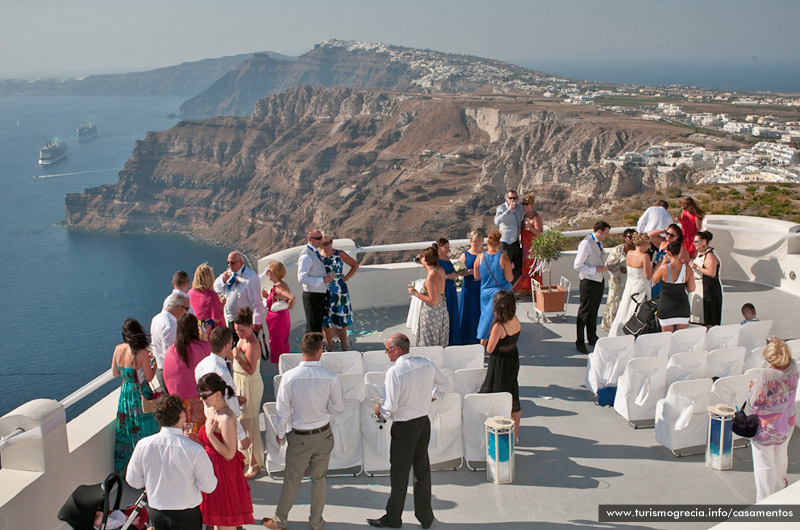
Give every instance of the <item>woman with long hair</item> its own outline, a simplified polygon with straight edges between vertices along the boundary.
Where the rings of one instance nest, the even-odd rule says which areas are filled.
[[[690,258],[694,259],[697,252],[694,242],[695,234],[701,230],[705,213],[697,204],[692,197],[685,196],[680,199],[679,204],[682,209],[681,215],[679,221],[681,225],[684,237],[683,244],[689,254]]]
[[[418,298],[423,302],[419,316],[419,329],[416,342],[416,346],[430,346],[439,345],[446,348],[449,340],[449,319],[444,292],[445,284],[445,274],[439,263],[439,256],[436,249],[429,247],[420,254],[421,262],[426,271],[426,277],[422,291],[417,291],[411,283],[407,288],[410,295]]]
[[[192,282],[192,287],[188,292],[191,307],[201,324],[205,325],[209,330],[214,327],[224,324],[223,306],[218,294],[213,289],[214,275],[213,270],[206,262],[197,267]]]
[[[690,260],[689,253],[683,245],[684,238],[682,229],[678,225],[673,223],[668,226],[666,230],[658,229],[650,231],[648,235],[657,249],[653,256],[653,266],[654,272],[666,260],[667,250],[667,245],[672,242],[677,242],[681,245],[680,262],[684,264],[688,264]],[[655,300],[661,293],[662,284],[655,281],[651,291],[651,298]]]
[[[268,263],[267,278],[274,284],[269,291],[261,290],[262,297],[266,298],[266,322],[268,330],[269,339],[270,361],[276,365],[279,361],[280,355],[290,352],[289,337],[291,326],[290,312],[296,301],[296,297],[292,294],[288,285],[283,279],[286,274],[285,265],[279,261],[272,261]],[[278,309],[279,305],[283,307]]]
[[[519,397],[518,375],[520,366],[519,355],[517,345],[521,330],[521,325],[516,315],[516,301],[512,291],[499,291],[493,297],[494,317],[489,338],[486,345],[486,350],[489,356],[487,373],[479,393],[508,392],[512,394],[512,408],[511,415],[515,425],[515,443],[519,442],[519,432],[521,416],[521,409]]]
[[[449,320],[449,345],[453,345],[462,344],[458,311],[458,296],[455,281],[457,274],[451,261],[449,255],[451,249],[449,240],[445,238],[440,238],[431,246],[437,250],[440,265],[445,275],[445,286],[444,291]]]
[[[200,338],[199,324],[196,316],[191,313],[187,313],[178,318],[175,343],[169,347],[165,355],[163,373],[167,391],[180,397],[186,409],[186,422],[191,424],[193,434],[198,432],[205,420],[204,408],[197,392],[194,372],[198,363],[210,354],[210,346],[208,342]]]
[[[333,337],[334,329],[339,339],[342,351],[347,350],[347,327],[353,324],[351,300],[346,282],[355,274],[360,264],[346,253],[332,247],[332,237],[328,234],[324,234],[319,248],[326,273],[333,273],[334,277],[328,285],[326,308],[322,323],[324,336],[328,346],[328,351],[333,351]],[[349,271],[344,275],[344,265],[349,266]]]
[[[628,252],[624,259],[627,271],[625,287],[621,297],[619,306],[609,332],[610,337],[622,335],[624,326],[632,316],[636,308],[636,304],[650,299],[651,290],[652,266],[648,252],[650,248],[650,238],[645,233],[633,233],[631,240],[635,250]]]
[[[658,310],[658,318],[662,331],[670,332],[687,328],[691,311],[687,293],[694,291],[695,287],[694,276],[689,272],[686,264],[681,261],[681,251],[687,251],[678,241],[673,241],[667,244],[667,257],[655,272],[653,278],[653,282],[662,282],[662,291],[659,299]]]
[[[542,233],[544,229],[541,217],[534,208],[535,202],[535,196],[532,192],[523,197],[521,204],[524,214],[521,226],[520,239],[522,250],[522,264],[521,275],[512,287],[514,291],[521,294],[531,294],[531,278],[530,273],[531,269],[534,265],[535,260],[530,254],[532,240]],[[537,275],[536,279],[541,282],[541,275]]]
[[[692,295],[691,305],[692,309],[692,322],[703,324],[708,328],[721,325],[723,294],[719,276],[720,272],[720,261],[713,248],[708,245],[713,238],[713,233],[706,231],[700,231],[695,235],[694,244],[697,250],[697,255],[690,265],[694,272],[696,288]]]
[[[478,343],[477,334],[478,323],[480,318],[480,282],[475,279],[474,272],[474,265],[477,258],[483,251],[483,234],[477,230],[473,230],[468,234],[470,241],[470,248],[464,251],[459,259],[464,265],[466,269],[463,276],[459,306],[459,327],[461,334],[460,344],[474,344]]]
[[[251,445],[243,450],[248,468],[245,477],[249,479],[255,478],[264,467],[264,457],[263,438],[260,433],[258,425],[258,415],[261,410],[264,386],[260,370],[261,350],[257,337],[253,329],[253,312],[249,307],[241,308],[234,320],[234,329],[239,338],[237,346],[232,349],[234,382],[240,396],[246,397],[245,406],[240,411],[240,422],[248,437],[251,441]]]
[[[475,278],[481,282],[481,314],[478,327],[477,337],[483,345],[487,344],[490,334],[494,314],[493,303],[494,295],[501,290],[511,290],[511,281],[513,277],[512,263],[508,256],[500,250],[500,241],[501,235],[499,231],[494,231],[487,237],[487,250],[476,259],[474,270]]]
[[[116,471],[121,471],[126,468],[135,446],[140,439],[158,432],[159,426],[152,413],[144,413],[142,409],[142,395],[147,399],[153,398],[149,383],[155,375],[154,361],[148,353],[149,341],[140,323],[129,316],[124,322],[122,328],[122,344],[116,345],[112,358],[112,373],[115,377],[122,375],[122,386],[118,402],[117,419],[115,430],[115,449],[114,462]]]

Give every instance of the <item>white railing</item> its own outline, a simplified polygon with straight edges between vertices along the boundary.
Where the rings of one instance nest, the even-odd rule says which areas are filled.
[[[64,407],[65,409],[76,403],[104,385],[112,381],[115,377],[112,373],[111,368],[88,383],[78,389],[61,400],[59,401]]]

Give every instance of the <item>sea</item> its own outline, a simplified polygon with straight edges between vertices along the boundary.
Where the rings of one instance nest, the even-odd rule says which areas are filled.
[[[121,342],[121,324],[128,315],[138,319],[148,332],[151,318],[160,311],[163,299],[170,294],[172,273],[183,269],[192,276],[197,265],[206,261],[217,271],[224,270],[227,250],[211,247],[178,235],[98,233],[65,228],[64,195],[114,182],[137,142],[149,131],[168,129],[178,121],[167,116],[177,112],[184,98],[168,97],[0,97],[0,278],[4,286],[0,302],[0,416],[35,397],[60,400],[110,368],[114,346]],[[51,166],[38,166],[38,149],[56,136],[68,143],[68,157]],[[119,378],[67,410],[68,417],[72,418],[120,383]],[[96,124],[100,135],[88,142],[77,142],[76,128],[88,120]]]

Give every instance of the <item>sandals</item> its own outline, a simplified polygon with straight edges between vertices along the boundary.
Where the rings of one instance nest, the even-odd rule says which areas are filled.
[[[248,480],[256,478],[259,475],[260,471],[260,467],[257,465],[253,466],[250,466],[244,476]]]

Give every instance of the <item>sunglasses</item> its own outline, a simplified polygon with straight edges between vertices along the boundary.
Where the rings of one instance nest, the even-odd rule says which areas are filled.
[[[310,236],[309,239],[315,240],[317,241],[322,240],[322,236]]]
[[[509,200],[516,201],[518,200],[518,197],[507,197]]]
[[[666,232],[667,237],[677,237],[677,234],[672,232]]]
[[[215,392],[210,392],[212,393],[202,393],[198,394],[200,398],[204,401],[211,397],[214,393]]]
[[[521,202],[521,205],[525,206],[531,204],[528,202]]]
[[[324,246],[331,246],[332,244],[331,240],[326,242],[322,242],[321,245]]]

